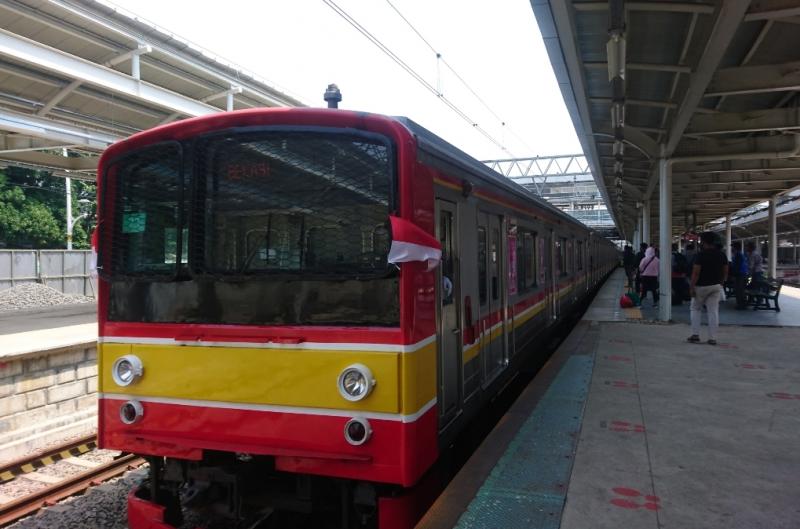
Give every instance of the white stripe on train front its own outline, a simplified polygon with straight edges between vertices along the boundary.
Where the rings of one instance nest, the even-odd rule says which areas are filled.
[[[406,415],[375,412],[367,412],[356,410],[347,410],[316,408],[240,403],[161,397],[151,397],[111,393],[98,393],[98,399],[125,401],[134,400],[144,403],[154,403],[181,406],[190,406],[223,409],[307,415],[340,417],[347,418],[356,417],[379,420],[396,421],[404,423],[411,423],[415,422],[434,406],[438,400],[434,398],[425,404],[415,413]]]
[[[408,345],[384,344],[356,343],[331,343],[311,342],[289,343],[263,342],[243,342],[229,341],[179,340],[168,338],[104,336],[98,338],[98,343],[105,343],[157,345],[203,346],[208,347],[227,347],[273,349],[302,349],[344,351],[392,352],[407,353],[412,353],[436,341],[436,335],[432,335],[416,343]]]

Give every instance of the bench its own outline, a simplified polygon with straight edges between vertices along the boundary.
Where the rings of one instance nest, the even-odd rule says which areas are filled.
[[[769,279],[757,284],[751,284],[746,293],[753,306],[753,310],[773,310],[777,312],[781,311],[778,301],[779,296],[784,280]],[[769,305],[771,300],[774,306]]]

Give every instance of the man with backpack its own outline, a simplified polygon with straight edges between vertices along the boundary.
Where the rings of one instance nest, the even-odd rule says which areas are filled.
[[[690,272],[689,263],[685,256],[679,252],[677,244],[672,244],[672,259],[671,264],[672,276],[672,305],[681,305],[683,301],[687,298],[688,290],[687,276]]]
[[[745,291],[746,282],[749,275],[748,264],[748,260],[742,251],[742,242],[736,241],[731,244],[731,257],[730,270],[729,274],[732,278],[734,282],[734,288],[736,299],[736,310],[745,310],[747,306]]]

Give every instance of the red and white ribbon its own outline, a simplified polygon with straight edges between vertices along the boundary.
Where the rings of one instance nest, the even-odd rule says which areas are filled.
[[[392,241],[388,256],[388,263],[397,263],[419,261],[427,262],[427,269],[432,270],[438,265],[441,259],[441,246],[438,240],[413,223],[395,216],[390,216],[392,231]]]

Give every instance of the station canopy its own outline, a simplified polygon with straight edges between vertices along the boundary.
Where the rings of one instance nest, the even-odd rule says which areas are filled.
[[[630,239],[642,211],[651,212],[653,229],[643,239],[652,240],[658,220],[659,159],[670,160],[672,171],[672,234],[696,228],[800,186],[800,109],[797,104],[800,87],[800,7],[796,0],[653,1],[639,2],[606,1],[532,0],[533,8],[569,112],[596,179],[619,229]]]
[[[265,80],[155,26],[108,4],[91,0],[1,0],[0,5],[0,164],[48,169],[59,175],[93,180],[99,154],[110,144],[142,130],[183,118],[209,114],[231,109],[284,106],[303,106],[299,100],[275,88]]]

